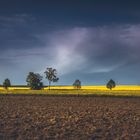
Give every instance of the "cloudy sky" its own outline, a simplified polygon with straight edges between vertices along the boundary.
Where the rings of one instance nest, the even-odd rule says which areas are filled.
[[[52,67],[57,69],[60,81],[56,84],[71,85],[75,79],[80,79],[83,85],[101,85],[106,83],[111,78],[115,80],[119,84],[133,84],[140,85],[140,8],[140,4],[139,0],[66,0],[11,0],[0,0],[0,85],[5,78],[9,78],[13,84],[26,84],[26,80],[27,74],[31,71],[39,73],[44,77],[44,72],[47,67]],[[45,84],[47,84],[47,80],[43,79]]]

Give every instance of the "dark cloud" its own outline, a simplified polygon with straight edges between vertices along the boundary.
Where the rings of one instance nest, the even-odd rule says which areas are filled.
[[[133,40],[131,37],[126,39],[125,40],[126,36],[130,36],[135,34],[139,34],[139,31],[140,29],[138,29],[139,25],[136,25],[137,28],[134,28],[132,32],[132,30],[128,32],[127,33],[125,37],[124,32],[125,29],[126,31],[126,27],[129,29],[130,27],[124,26],[116,26],[112,27],[108,26],[104,27],[100,27],[99,29],[95,28],[89,29],[87,29],[91,31],[88,31],[93,33],[89,35],[86,41],[81,43],[79,51],[81,51],[81,53],[86,54],[88,57],[89,61],[93,60],[93,64],[91,63],[88,65],[94,65],[95,63],[99,65],[100,66],[109,66],[118,65],[124,63],[126,64],[135,63],[135,62],[140,60],[139,54],[136,52],[139,52],[140,49],[138,43],[139,45],[139,40],[138,38]],[[137,44],[136,42],[137,39]],[[115,31],[115,35],[114,33]]]
[[[68,84],[72,83],[75,78],[81,79],[84,84],[95,84],[94,81],[99,82],[99,84],[104,84],[108,79],[113,78],[119,83],[129,83],[136,84],[140,83],[138,75],[140,68],[140,45],[139,47],[140,41],[139,37],[140,35],[140,2],[136,0],[130,0],[124,1],[120,0],[116,1],[110,0],[99,0],[89,1],[76,0],[66,1],[62,0],[58,1],[54,0],[50,1],[42,0],[41,2],[37,0],[26,0],[22,1],[16,0],[11,1],[9,0],[0,1],[0,80],[8,77],[13,79],[14,83],[25,83],[26,76],[29,71],[43,73],[46,67],[49,66],[55,67],[58,71],[60,78],[60,84],[64,83]],[[16,78],[13,76],[16,75]]]
[[[135,70],[135,73],[138,73],[139,68],[140,70],[139,63],[140,57],[138,52],[140,51],[139,44],[139,39],[133,38],[139,34],[140,34],[140,25],[121,25],[117,26],[110,26],[90,27],[79,27],[56,31],[52,33],[48,33],[41,35],[37,35],[39,42],[44,42],[44,46],[40,47],[33,47],[33,46],[29,48],[25,47],[21,49],[12,48],[8,50],[3,52],[1,56],[0,61],[1,66],[5,64],[5,67],[8,63],[13,66],[11,66],[12,71],[16,74],[17,71],[21,71],[24,75],[31,71],[40,72],[38,73],[43,73],[46,67],[49,66],[55,67],[58,71],[60,77],[60,82],[61,84],[64,80],[66,84],[67,83],[76,77],[82,79],[85,84],[88,82],[92,85],[92,77],[94,77],[94,80],[103,83],[109,78],[113,77],[119,82],[124,81],[122,77],[124,76],[127,79],[132,80],[127,77],[126,73],[133,73],[132,67],[134,69],[137,65],[137,70]],[[132,83],[136,83],[138,77],[134,77]],[[70,77],[72,78],[66,80],[66,78]],[[10,71],[8,69],[4,71]],[[1,74],[3,71],[1,69]]]
[[[0,16],[0,48],[6,50],[4,49],[8,49],[15,48],[20,49],[33,47],[37,47],[43,45],[43,42],[39,42],[39,39],[38,41],[36,36],[35,36],[37,33],[35,29],[34,23],[36,20],[32,16],[24,14],[19,14],[21,15],[5,16]]]

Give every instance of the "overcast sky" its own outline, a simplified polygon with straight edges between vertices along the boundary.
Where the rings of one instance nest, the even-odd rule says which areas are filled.
[[[26,80],[27,74],[31,71],[37,73],[39,73],[44,76],[44,72],[47,67],[51,67],[56,68],[60,79],[57,84],[71,85],[75,79],[79,79],[82,81],[82,85],[101,85],[106,83],[110,79],[114,79],[119,84],[133,84],[140,85],[140,0],[63,0],[0,0],[0,85],[5,78],[9,78],[13,84],[26,84]],[[47,84],[47,80],[43,79],[45,84]]]

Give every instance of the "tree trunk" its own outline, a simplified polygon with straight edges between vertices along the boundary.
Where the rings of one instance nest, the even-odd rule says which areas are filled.
[[[51,82],[50,80],[49,83],[49,89],[50,91]]]

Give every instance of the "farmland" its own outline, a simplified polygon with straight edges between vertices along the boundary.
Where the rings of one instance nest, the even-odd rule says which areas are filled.
[[[18,140],[24,139],[29,140],[34,139],[38,140],[47,139],[55,139],[60,140],[66,139],[75,140],[79,139],[84,140],[89,139],[93,140],[97,139],[110,140],[114,139],[127,140],[138,140],[140,136],[140,112],[139,108],[140,104],[140,97],[131,97],[100,97],[66,96],[56,96],[34,95],[0,95],[0,139],[13,140],[20,139]]]
[[[113,90],[119,91],[124,90],[128,90],[126,91],[130,90],[132,91],[135,90],[139,90],[140,92],[140,86],[138,85],[117,85]],[[81,89],[86,90],[110,90],[105,87],[107,86],[102,85],[98,86],[82,86]],[[66,89],[70,90],[74,89],[73,86],[51,86],[51,89],[61,90],[59,89],[63,90],[67,90]],[[24,86],[20,86],[22,87],[18,86],[17,87],[15,86],[11,87],[9,87],[9,90],[28,90],[31,88]],[[0,86],[0,90],[2,90],[5,88],[1,87]],[[48,87],[45,87],[44,90],[48,90]]]
[[[48,87],[45,87],[41,90],[32,90],[28,87],[9,87],[8,90],[7,90],[2,87],[0,87],[0,94],[37,94],[54,95],[86,95],[97,95],[114,96],[140,96],[140,86],[128,85],[121,85],[117,86],[111,90],[106,88],[106,86],[82,86],[80,90],[77,90],[72,87],[74,86],[51,86],[51,90],[48,89]]]
[[[138,140],[140,136],[140,93],[139,86],[120,86],[112,90],[108,90],[105,86],[84,86],[79,90],[75,89],[71,86],[52,86],[50,91],[47,87],[41,90],[31,90],[27,87],[11,87],[7,90],[1,87],[0,90],[0,140],[20,140],[24,139],[29,140],[50,140],[54,139],[59,140],[67,140],[65,139],[74,140],[87,140],[85,139],[94,140],[99,140],[97,139],[106,140],[118,139],[121,140]]]

